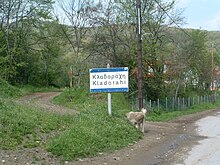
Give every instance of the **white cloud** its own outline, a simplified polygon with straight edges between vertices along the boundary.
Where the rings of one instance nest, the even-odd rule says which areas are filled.
[[[207,23],[209,24],[209,28],[212,29],[216,30],[220,30],[220,9],[215,16],[208,22]]]

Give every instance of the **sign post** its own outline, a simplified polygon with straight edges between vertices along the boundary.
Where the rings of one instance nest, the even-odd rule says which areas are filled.
[[[108,113],[111,117],[112,113],[111,102],[111,93],[108,93]],[[107,64],[107,68],[110,68],[110,64]]]
[[[90,92],[92,93],[103,92],[107,92],[108,94],[108,112],[110,116],[112,115],[111,104],[111,93],[114,92],[128,92],[129,88],[128,83],[128,76],[129,78],[128,71],[128,67],[112,68],[111,69],[109,64],[108,63],[107,68],[98,68],[90,69]]]

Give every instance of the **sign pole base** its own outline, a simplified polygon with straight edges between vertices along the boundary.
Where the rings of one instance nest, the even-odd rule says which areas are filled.
[[[108,93],[108,112],[109,116],[112,116],[112,112],[111,103],[111,93]]]

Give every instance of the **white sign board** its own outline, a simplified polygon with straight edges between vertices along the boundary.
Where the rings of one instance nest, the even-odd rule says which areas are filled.
[[[90,69],[90,92],[128,92],[129,88],[128,83],[129,78],[128,71],[128,67],[123,67],[119,68],[100,68]]]

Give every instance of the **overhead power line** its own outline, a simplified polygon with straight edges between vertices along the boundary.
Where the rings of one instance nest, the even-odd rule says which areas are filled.
[[[167,12],[161,5],[157,0],[154,0],[162,11],[166,14],[173,23],[182,31],[189,37],[191,38],[191,35],[186,32],[183,28],[179,26],[176,22]]]

